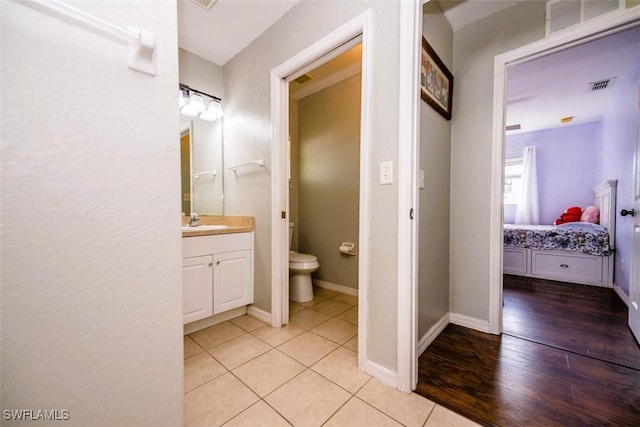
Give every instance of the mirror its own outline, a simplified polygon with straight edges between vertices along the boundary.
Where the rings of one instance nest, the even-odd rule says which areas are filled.
[[[181,189],[181,198],[182,214],[188,216],[192,211],[201,215],[223,215],[223,156],[222,123],[223,118],[219,118],[212,122],[180,115]]]

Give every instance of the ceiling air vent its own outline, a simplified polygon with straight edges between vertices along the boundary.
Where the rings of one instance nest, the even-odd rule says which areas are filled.
[[[592,92],[602,90],[611,87],[614,83],[616,79],[616,77],[615,77],[607,79],[593,82],[589,82],[589,91]]]
[[[214,6],[217,1],[218,0],[192,0],[192,2],[205,9],[205,10],[209,10]]]
[[[546,4],[546,36],[560,30],[564,29],[591,19],[623,8],[625,0],[549,0]]]
[[[308,73],[304,74],[293,80],[296,82],[300,84],[303,84],[315,78],[314,76]]]

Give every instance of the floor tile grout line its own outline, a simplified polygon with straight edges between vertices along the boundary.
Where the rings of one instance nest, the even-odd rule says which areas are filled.
[[[274,349],[276,348],[267,343],[264,343],[267,345],[272,348],[268,350],[253,357],[249,359],[237,366],[232,368],[227,368],[227,366],[223,364],[223,362],[219,360],[212,354],[207,351],[207,353],[219,363],[226,369],[230,372],[233,370],[238,368],[252,361],[265,354]],[[255,338],[259,340],[259,338],[255,337],[253,338]]]
[[[227,370],[227,371],[215,377],[208,380],[196,387],[190,390],[183,393],[183,395],[186,395],[193,392],[198,389],[215,380],[218,379],[224,375],[231,372]]]
[[[325,337],[321,335],[316,332],[313,332],[313,330],[308,330],[307,332],[311,333],[326,340],[330,341],[338,345],[338,346],[342,346],[344,343],[340,343],[329,338]],[[352,336],[345,341],[345,343],[351,340],[352,339],[356,336],[357,336],[357,332],[356,334]]]
[[[356,396],[354,395],[350,395],[350,397],[332,413],[325,421],[321,423],[321,427],[326,425],[344,406]]]
[[[266,401],[266,398],[295,379],[296,378],[300,376],[305,372],[311,368],[302,365],[306,367],[305,368],[304,370],[295,375],[291,378],[265,395],[265,396],[261,398]]]
[[[294,339],[308,331],[301,328],[299,329],[303,329],[303,332],[280,343],[275,346],[272,344],[266,341],[258,336],[252,334],[253,336],[271,346],[274,348],[276,348]]]
[[[353,397],[361,401],[367,405],[371,407],[390,418],[394,421],[403,426],[407,425],[395,418],[395,417],[379,408],[372,404],[372,403],[368,402],[361,397],[356,395]]]
[[[318,375],[332,383],[348,393],[354,395],[363,387],[369,382],[372,377],[367,374],[364,374],[370,377],[369,378],[355,393],[353,393],[331,379],[319,372],[312,368],[319,362],[324,359],[319,360],[308,368]],[[328,354],[325,358],[330,354],[334,352],[339,349],[335,349],[335,350]]]
[[[285,356],[303,366],[304,370],[276,388],[263,397],[260,398],[265,398],[306,371],[309,370],[325,379],[350,394],[355,395],[355,394],[344,388],[344,387],[313,369],[314,366],[343,346],[339,346],[332,350],[324,356],[308,366],[291,356],[283,352],[277,347],[272,348],[272,350],[276,350]],[[260,396],[259,394],[248,385],[243,382],[233,371],[234,370],[240,368],[243,364],[228,371],[237,378],[254,393]],[[253,360],[267,353],[265,352],[251,360]],[[365,383],[365,384],[369,382],[372,376],[368,376],[370,377]],[[357,393],[364,385],[364,384],[355,392]],[[250,361],[245,362],[245,364],[251,362]],[[227,368],[223,365],[222,365],[225,369]],[[348,349],[346,350],[353,351],[352,350]]]
[[[421,425],[424,427],[426,427],[427,422],[428,422],[430,417],[433,413],[438,405],[437,403],[433,402],[432,401],[433,405],[426,418],[423,424]],[[430,399],[424,399],[431,401]],[[418,396],[420,396],[419,394]]]
[[[261,400],[279,415],[289,424],[294,427],[295,427],[293,423],[283,414],[270,404],[263,398]]]

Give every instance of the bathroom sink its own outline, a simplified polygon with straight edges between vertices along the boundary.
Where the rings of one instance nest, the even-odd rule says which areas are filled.
[[[182,227],[182,231],[201,231],[222,230],[227,229],[230,227],[226,225],[199,225],[194,227],[186,225]]]

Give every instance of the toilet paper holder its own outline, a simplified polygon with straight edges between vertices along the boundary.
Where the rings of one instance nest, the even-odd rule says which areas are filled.
[[[346,242],[342,242],[339,248],[339,252],[346,255],[354,256],[356,255],[354,250],[355,248],[355,243]]]

